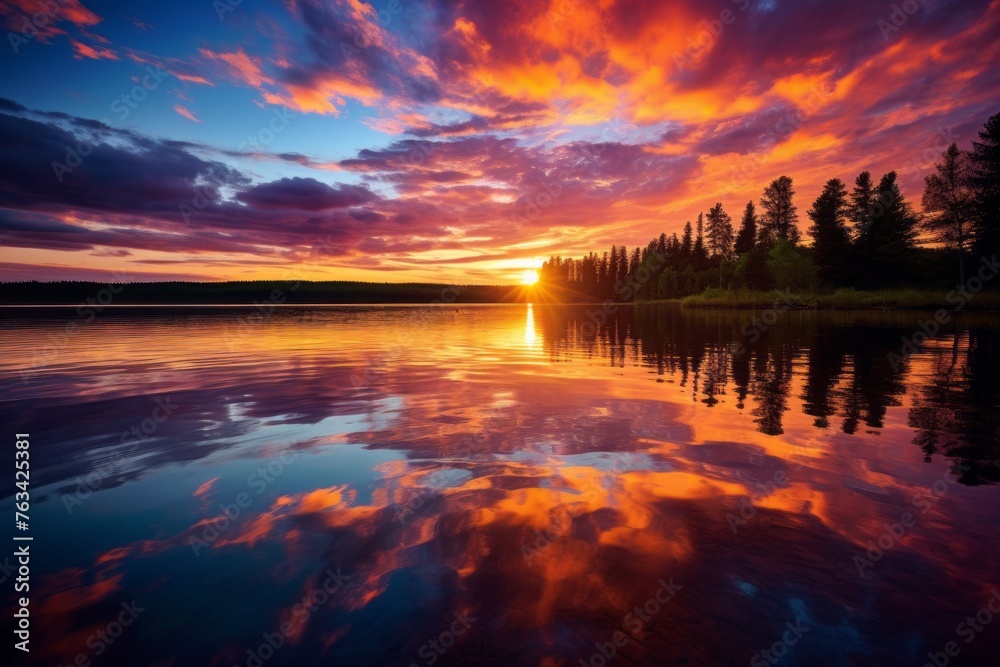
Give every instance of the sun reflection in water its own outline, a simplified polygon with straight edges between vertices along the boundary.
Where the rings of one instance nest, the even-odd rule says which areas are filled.
[[[531,303],[527,303],[527,309],[525,331],[524,336],[525,344],[529,347],[535,347],[537,343],[533,312],[533,308]]]

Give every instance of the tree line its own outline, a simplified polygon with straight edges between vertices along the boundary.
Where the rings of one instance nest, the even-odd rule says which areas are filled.
[[[540,281],[557,296],[632,301],[678,298],[701,292],[710,287],[763,290],[785,288],[814,291],[841,288],[874,289],[904,286],[932,289],[965,285],[967,275],[1000,250],[1000,113],[990,117],[968,151],[951,144],[926,180],[919,213],[902,194],[893,170],[876,180],[868,170],[858,174],[850,191],[841,179],[831,178],[808,210],[810,246],[802,243],[793,179],[787,175],[774,179],[764,190],[758,204],[748,201],[736,226],[720,201],[685,226],[681,235],[660,234],[644,247],[613,246],[601,255],[592,252],[579,259],[552,257],[541,266]]]
[[[310,281],[291,278],[287,280],[266,280],[211,282],[142,282],[104,283],[88,281],[24,282],[6,283],[0,293],[0,305],[78,305],[98,311],[104,306],[119,305],[181,305],[192,304],[209,305],[238,304],[267,308],[284,304],[428,304],[516,302],[523,299],[521,293],[507,285],[456,285],[409,283],[378,283],[347,281]]]

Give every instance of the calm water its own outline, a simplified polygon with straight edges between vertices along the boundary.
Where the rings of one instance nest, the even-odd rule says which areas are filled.
[[[1000,582],[1000,321],[965,315],[906,359],[891,359],[925,314],[780,313],[772,325],[753,325],[754,312],[683,312],[676,307],[618,310],[594,333],[595,309],[516,306],[445,308],[297,308],[257,317],[250,310],[106,312],[89,323],[72,315],[6,312],[0,334],[1,406],[8,442],[16,431],[31,433],[31,665],[253,665],[924,665],[930,652],[950,664],[991,664],[1000,648],[1000,615],[985,610]],[[13,466],[0,485],[3,517],[13,517]],[[12,576],[4,567],[4,615],[10,620]]]

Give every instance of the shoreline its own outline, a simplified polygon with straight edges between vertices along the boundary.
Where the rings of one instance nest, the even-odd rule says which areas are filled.
[[[697,295],[688,296],[681,300],[682,308],[698,309],[780,308],[784,310],[840,310],[845,311],[868,310],[911,310],[934,311],[941,310],[959,312],[964,310],[984,312],[1000,312],[1000,292],[994,291],[977,293],[965,290],[913,290],[905,289],[883,290],[865,290],[841,289],[828,293],[803,292],[795,294],[789,290],[753,291],[738,291],[713,289]]]

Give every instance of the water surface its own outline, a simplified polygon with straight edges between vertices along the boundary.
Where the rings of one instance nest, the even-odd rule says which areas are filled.
[[[953,640],[961,652],[947,664],[989,664],[1000,648],[1000,616],[973,631],[959,624],[985,607],[1000,584],[1000,323],[991,315],[959,316],[911,355],[902,349],[926,313],[693,312],[674,307],[615,308],[515,306],[108,310],[88,322],[68,311],[6,311],[0,334],[0,407],[8,434],[31,432],[33,664],[70,665],[82,655],[96,665],[663,665],[922,665]],[[12,516],[14,487],[6,475],[0,509]],[[128,626],[113,626],[129,607]]]

